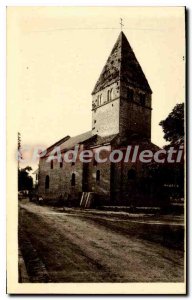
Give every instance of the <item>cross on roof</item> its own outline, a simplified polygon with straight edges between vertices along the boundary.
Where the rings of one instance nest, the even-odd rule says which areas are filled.
[[[123,25],[124,27],[123,20],[121,17],[120,19],[121,30],[122,32]]]

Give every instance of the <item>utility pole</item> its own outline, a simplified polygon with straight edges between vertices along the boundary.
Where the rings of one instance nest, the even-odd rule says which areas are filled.
[[[20,152],[21,146],[21,135],[19,131],[18,133],[18,151],[17,155],[18,163],[18,171],[19,173],[20,163],[19,165],[20,162],[20,158],[21,160],[22,156]]]

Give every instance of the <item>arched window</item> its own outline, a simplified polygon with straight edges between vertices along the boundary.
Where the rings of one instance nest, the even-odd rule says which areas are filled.
[[[103,104],[102,103],[102,93],[100,96],[100,100],[99,105]]]
[[[97,104],[99,107],[100,103],[100,96],[98,94],[97,99]]]
[[[47,175],[45,179],[45,189],[49,189],[49,176]]]
[[[112,98],[113,94],[113,89],[111,89],[110,92],[110,100],[112,100],[113,96]]]
[[[75,173],[72,173],[71,182],[71,186],[75,186]]]
[[[130,180],[134,180],[136,177],[136,171],[134,169],[130,169],[128,172],[128,179]]]
[[[107,101],[111,101],[112,99],[112,97],[113,89],[109,90],[108,89],[107,96]]]
[[[51,160],[50,165],[51,169],[53,169],[53,160]]]
[[[107,101],[110,101],[110,90],[108,90],[107,93]]]
[[[100,181],[100,170],[97,170],[96,173],[96,182],[99,183]]]
[[[60,168],[63,168],[63,160],[61,160],[60,163]]]

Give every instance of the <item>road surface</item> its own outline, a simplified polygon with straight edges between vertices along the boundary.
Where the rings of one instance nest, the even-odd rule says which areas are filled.
[[[18,206],[20,206],[19,219],[19,239],[20,249],[23,255],[25,261],[28,274],[31,282],[184,282],[183,268],[184,256],[183,250],[177,247],[163,246],[157,241],[153,240],[154,233],[146,230],[152,229],[155,225],[149,223],[153,220],[148,221],[148,226],[143,235],[138,233],[142,224],[146,221],[128,218],[122,213],[122,220],[112,215],[107,216],[107,212],[100,215],[84,211],[76,210],[63,211],[45,206],[40,206],[23,199]],[[151,240],[144,237],[151,236]]]

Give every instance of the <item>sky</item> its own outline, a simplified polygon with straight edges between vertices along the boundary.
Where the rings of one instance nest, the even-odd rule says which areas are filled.
[[[123,18],[123,30],[144,72],[153,92],[152,99],[152,142],[161,147],[165,144],[162,129],[159,125],[160,121],[166,118],[176,104],[184,102],[185,96],[185,33],[184,8],[179,7],[70,7],[9,7],[7,11],[7,83],[8,119],[15,119],[12,123],[15,133],[20,132],[23,145],[39,145],[47,147],[67,135],[73,136],[91,129],[91,114],[92,98],[91,93],[106,61],[120,32],[120,18]]]

